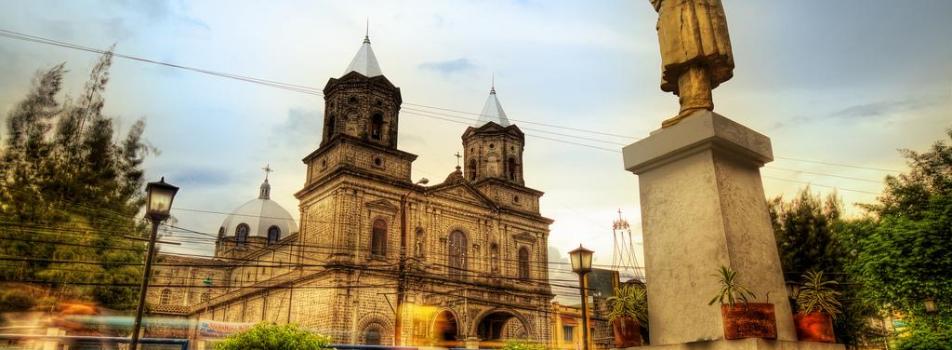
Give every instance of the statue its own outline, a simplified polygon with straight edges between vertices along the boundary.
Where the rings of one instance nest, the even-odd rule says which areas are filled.
[[[662,59],[662,70],[661,89],[679,96],[680,110],[678,115],[663,122],[662,128],[674,125],[697,110],[713,110],[712,89],[731,78],[734,65],[725,14],[720,0],[649,0],[659,15],[657,29]]]

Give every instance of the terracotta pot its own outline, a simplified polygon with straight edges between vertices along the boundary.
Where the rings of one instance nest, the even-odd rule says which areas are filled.
[[[776,339],[777,334],[775,313],[773,304],[767,303],[739,303],[731,307],[722,303],[721,308],[725,338],[729,340],[735,339],[752,338]]]
[[[802,341],[833,343],[835,342],[835,337],[833,329],[832,318],[827,314],[820,312],[814,312],[806,314],[796,314],[794,318],[798,339]]]
[[[640,332],[640,324],[637,319],[636,319],[627,316],[616,318],[611,322],[613,331],[615,348],[625,348],[642,345],[642,340]]]

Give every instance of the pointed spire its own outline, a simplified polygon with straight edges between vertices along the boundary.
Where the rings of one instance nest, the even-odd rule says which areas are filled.
[[[357,72],[368,77],[383,75],[375,55],[371,47],[371,43],[369,37],[369,20],[368,18],[364,41],[359,50],[350,63],[344,73]]]
[[[491,121],[496,123],[504,127],[509,126],[510,122],[497,97],[494,84],[494,73],[493,75],[490,93],[486,101],[475,126],[480,127]]]

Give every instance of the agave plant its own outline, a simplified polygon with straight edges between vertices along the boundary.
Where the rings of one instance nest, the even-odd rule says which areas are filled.
[[[834,289],[839,283],[834,280],[824,280],[823,271],[810,271],[803,275],[803,283],[796,297],[797,304],[801,313],[806,314],[819,311],[828,315],[832,318],[836,318],[837,315],[841,313],[841,304],[837,297],[842,294]]]
[[[755,294],[745,287],[739,284],[736,280],[737,272],[725,266],[721,266],[715,276],[720,278],[721,288],[716,296],[710,300],[708,305],[712,305],[718,301],[722,304],[726,304],[732,308],[739,301],[747,306],[748,298],[752,299],[756,299]]]
[[[647,323],[647,307],[646,292],[643,286],[627,284],[620,287],[615,290],[615,295],[607,299],[609,310],[608,317],[610,321],[623,317],[628,316],[638,320],[643,324]]]

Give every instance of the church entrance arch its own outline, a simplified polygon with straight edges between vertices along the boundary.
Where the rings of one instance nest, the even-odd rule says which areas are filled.
[[[437,346],[449,348],[457,347],[461,344],[458,339],[459,330],[457,318],[450,310],[444,310],[436,315],[433,327],[433,333]]]
[[[504,344],[500,341],[510,339],[528,339],[530,334],[529,327],[525,319],[519,314],[514,311],[505,309],[496,309],[485,313],[479,318],[476,324],[475,332],[481,343],[481,347],[500,347]]]

